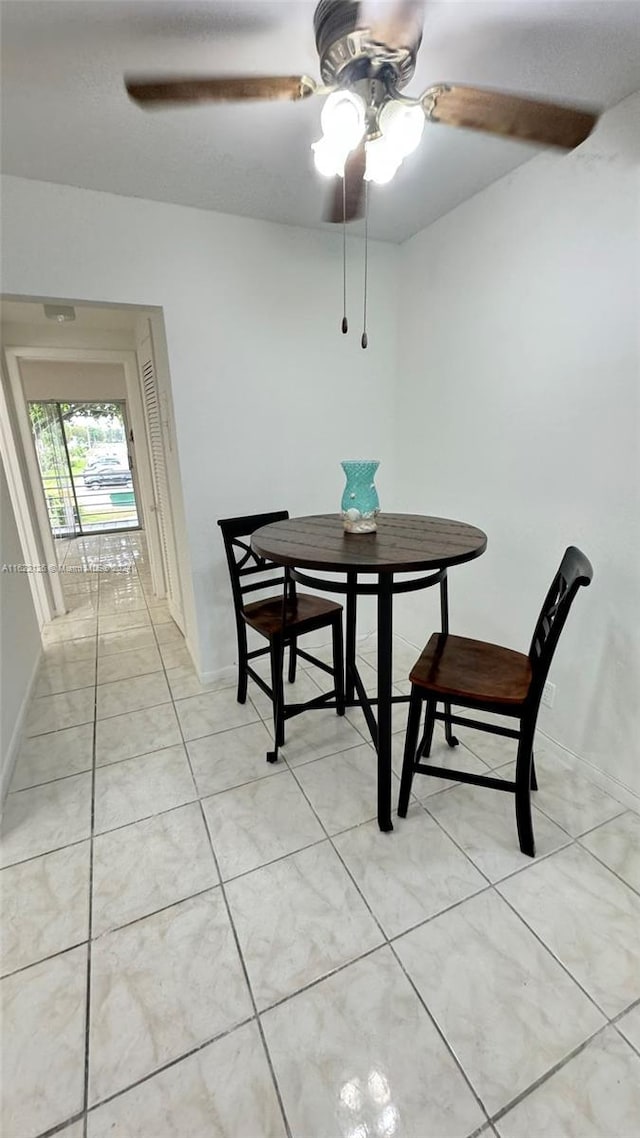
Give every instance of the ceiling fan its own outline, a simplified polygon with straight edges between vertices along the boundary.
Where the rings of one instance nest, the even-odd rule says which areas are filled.
[[[425,121],[473,129],[569,150],[584,142],[599,117],[592,111],[481,88],[445,83],[436,83],[415,99],[401,93],[413,75],[422,36],[422,0],[398,0],[375,3],[357,0],[320,0],[314,12],[314,28],[322,85],[307,76],[237,76],[142,78],[125,76],[126,90],[133,101],[146,108],[172,104],[257,100],[300,100],[315,94],[327,97],[320,117],[324,136],[312,145],[317,170],[336,179],[326,220],[340,223],[359,217],[364,213],[365,182],[388,183],[404,159],[419,146]]]

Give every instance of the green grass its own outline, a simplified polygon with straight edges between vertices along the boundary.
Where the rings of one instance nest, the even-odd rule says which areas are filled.
[[[82,525],[96,524],[106,522],[106,523],[118,521],[121,522],[131,522],[135,524],[137,520],[136,516],[133,512],[125,516],[117,509],[106,510],[106,511],[91,513],[87,513],[81,510],[81,521]]]

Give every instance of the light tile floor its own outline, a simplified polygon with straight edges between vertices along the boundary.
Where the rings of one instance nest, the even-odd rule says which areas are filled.
[[[466,1138],[479,1133],[507,1138],[632,1138],[640,1132],[640,817],[538,742],[535,824],[540,855],[532,862],[517,850],[512,796],[420,778],[407,819],[383,836],[375,822],[375,760],[360,713],[313,712],[291,722],[279,765],[267,765],[270,706],[258,690],[241,708],[229,683],[201,686],[167,608],[153,597],[141,533],[69,541],[64,578],[71,612],[46,632],[46,650],[5,812],[2,842],[3,1138],[118,1138]],[[438,762],[511,776],[512,742],[464,730],[454,753],[437,737]],[[394,675],[400,692],[416,651],[399,641]],[[394,712],[394,768],[400,770],[405,708]],[[296,687],[305,698],[317,690],[312,673],[302,670]],[[365,645],[362,673],[374,682],[375,653]]]

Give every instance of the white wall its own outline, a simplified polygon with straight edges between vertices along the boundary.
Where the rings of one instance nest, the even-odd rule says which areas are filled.
[[[72,401],[85,401],[90,398],[98,401],[127,400],[127,391],[123,365],[91,362],[81,363],[22,359],[19,364],[25,397],[28,401],[49,400]]]
[[[2,565],[23,564],[23,558],[3,465],[0,461],[0,743],[0,802],[8,788],[12,767],[17,754],[18,739],[28,698],[41,652],[40,635],[27,574],[2,571]]]
[[[397,345],[393,305],[399,249],[374,243],[370,246],[369,349],[360,349],[358,319],[361,310],[362,246],[357,238],[349,242],[352,334],[341,336],[341,237],[337,232],[312,231],[5,176],[1,182],[4,211],[2,285],[6,294],[162,307],[164,315],[173,392],[202,669],[205,673],[229,665],[236,655],[226,572],[216,519],[222,516],[285,507],[295,514],[338,510],[343,482],[339,459],[373,453],[382,460],[377,482],[384,506],[393,500],[393,441],[390,429]]]
[[[37,323],[4,319],[3,307],[0,307],[2,344],[4,348],[15,347],[80,348],[104,350],[135,350],[135,335],[132,327],[112,328],[88,328],[76,322],[60,324],[50,320],[45,323]]]
[[[554,710],[543,710],[541,725],[555,739],[640,793],[640,477],[640,209],[639,148],[640,96],[635,95],[607,114],[590,140],[569,156],[545,153],[471,199],[405,244],[402,250],[397,421],[399,494],[406,508],[467,520],[488,532],[488,550],[479,561],[450,571],[452,632],[491,639],[526,651],[538,608],[566,544],[578,544],[593,561],[593,586],[578,595],[550,674],[557,687]],[[423,594],[413,607],[404,604],[398,630],[420,645],[436,619],[433,599]]]

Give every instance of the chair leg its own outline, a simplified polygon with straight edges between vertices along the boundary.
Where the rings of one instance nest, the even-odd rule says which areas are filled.
[[[248,655],[246,631],[244,627],[238,629],[238,673],[237,702],[243,704],[246,702],[248,681]]]
[[[536,791],[538,790],[538,785],[536,772],[535,765],[534,755],[532,752],[531,761],[531,790]]]
[[[530,797],[532,778],[533,754],[533,728],[522,724],[516,762],[515,790],[516,806],[516,818],[520,849],[525,854],[530,857],[535,857],[535,842],[533,828]]]
[[[271,678],[273,709],[274,736],[276,747],[283,745],[285,741],[284,732],[284,701],[283,678],[283,646],[279,638],[275,637],[270,642]]]
[[[407,725],[401,782],[398,805],[398,815],[405,818],[408,808],[415,764],[422,708],[422,699],[419,691],[416,687],[412,686]]]
[[[459,745],[459,739],[453,734],[452,727],[450,720],[451,710],[451,703],[445,701],[444,706],[444,712],[446,717],[444,722],[445,730],[445,735],[446,741],[449,747],[453,748]]]
[[[340,717],[345,715],[345,677],[342,617],[340,613],[332,625],[333,659],[334,681],[336,696],[336,712]]]
[[[293,638],[290,643],[289,652],[288,682],[292,684],[295,683],[297,670],[297,641]]]
[[[417,758],[423,757],[428,758],[430,754],[435,723],[435,715],[437,704],[436,700],[428,700],[423,735],[417,750]]]

